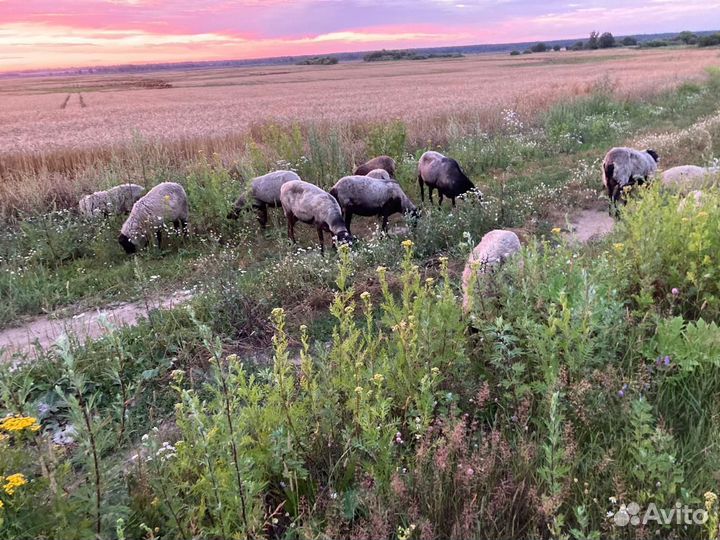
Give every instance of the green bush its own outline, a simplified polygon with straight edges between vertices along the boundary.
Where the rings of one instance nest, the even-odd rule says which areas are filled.
[[[720,275],[716,257],[720,250],[720,197],[712,191],[706,191],[698,205],[691,196],[686,200],[679,196],[666,195],[656,188],[643,191],[643,196],[632,200],[623,211],[623,217],[618,225],[612,257],[624,278],[621,282],[640,309],[653,308],[661,313],[668,310],[692,320],[701,317],[717,320],[720,313]]]

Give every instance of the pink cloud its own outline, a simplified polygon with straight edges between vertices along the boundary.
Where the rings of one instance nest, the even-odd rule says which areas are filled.
[[[383,47],[405,47],[543,40],[584,36],[591,30],[610,30],[617,34],[720,27],[720,0],[595,0],[589,7],[587,2],[569,3],[565,0],[517,0],[277,0],[0,0],[0,70],[134,62],[208,60],[365,50]]]

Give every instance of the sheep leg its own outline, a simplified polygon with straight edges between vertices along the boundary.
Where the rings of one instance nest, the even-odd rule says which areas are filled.
[[[443,193],[439,190],[438,189],[439,196],[439,200],[438,207],[441,207],[444,197]]]
[[[187,227],[187,222],[181,219],[173,220],[173,224],[177,235],[180,236],[181,233],[185,240],[188,234]]]
[[[294,233],[294,228],[296,220],[295,216],[291,214],[290,214],[286,216],[287,218],[287,225],[288,235],[290,239],[293,243],[296,243],[296,239]]]
[[[262,229],[266,229],[268,217],[267,205],[266,204],[255,206],[258,220]]]
[[[162,228],[158,227],[156,231],[156,235],[158,251],[162,249]]]
[[[352,232],[350,228],[353,215],[352,211],[346,210],[345,222],[348,233]]]
[[[432,186],[428,186],[429,198],[430,203],[433,204],[433,188]]]
[[[318,237],[320,244],[321,250],[321,254],[325,255],[324,254],[324,237],[323,230],[321,226],[320,226],[318,227],[317,228]]]
[[[424,188],[424,184],[423,179],[421,175],[418,175],[418,182],[420,190],[421,196],[421,201],[424,202],[424,195],[425,197]]]
[[[451,198],[452,206],[453,208],[456,207],[456,198],[454,197]]]
[[[389,216],[387,215],[383,215],[382,218],[382,231],[386,233],[387,233],[388,225],[388,220]]]

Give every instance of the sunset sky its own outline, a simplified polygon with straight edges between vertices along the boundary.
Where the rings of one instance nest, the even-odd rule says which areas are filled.
[[[173,61],[233,59],[393,48],[558,39],[585,36],[592,30],[610,31],[617,35],[671,31],[720,29],[720,0],[417,0],[0,0],[0,71],[23,69]]]

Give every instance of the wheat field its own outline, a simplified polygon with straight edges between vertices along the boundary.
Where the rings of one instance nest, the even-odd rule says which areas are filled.
[[[342,64],[335,66],[292,66],[168,72],[156,75],[55,77],[0,80],[0,128],[5,136],[0,141],[1,172],[21,168],[54,155],[72,163],[73,154],[114,150],[142,141],[172,145],[190,141],[213,141],[217,147],[269,124],[357,125],[399,119],[407,125],[412,140],[425,141],[436,136],[438,128],[450,121],[491,129],[503,109],[511,108],[527,118],[568,96],[585,95],[600,85],[621,96],[639,97],[703,75],[703,69],[718,60],[717,50],[676,49],[659,51],[632,50],[548,53],[518,56],[492,55],[445,60]]]

